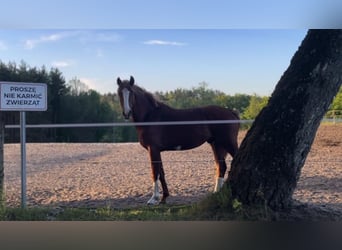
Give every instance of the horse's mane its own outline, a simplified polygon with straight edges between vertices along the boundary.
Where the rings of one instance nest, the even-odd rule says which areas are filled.
[[[159,107],[162,102],[157,99],[154,95],[143,88],[137,85],[133,85],[132,90],[133,88],[134,93],[144,96],[154,107]]]

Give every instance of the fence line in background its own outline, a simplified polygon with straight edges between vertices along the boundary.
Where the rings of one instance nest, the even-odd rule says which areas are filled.
[[[125,122],[103,123],[85,123],[63,124],[25,124],[25,122],[20,122],[22,123],[17,125],[15,124],[6,125],[2,128],[8,129],[9,128],[20,128],[22,133],[27,128],[69,128],[102,127],[107,127],[130,126],[152,126],[175,125],[193,125],[216,124],[224,124],[253,123],[255,120],[211,120],[209,121],[178,121],[156,122]],[[26,208],[26,153],[22,151],[21,155],[22,159],[22,180],[21,184],[22,194],[22,208]],[[333,119],[333,123],[340,122],[342,119]],[[183,162],[195,162],[193,161],[180,161]],[[323,122],[327,122],[327,119],[324,119]],[[25,141],[21,144],[25,146]],[[207,160],[202,162],[212,162]],[[130,164],[135,161],[129,161]],[[330,118],[328,122],[332,121]],[[24,111],[20,113],[25,113]]]
[[[209,121],[176,121],[154,122],[125,122],[103,123],[83,123],[61,124],[26,124],[25,128],[71,128],[92,127],[107,127],[130,126],[153,126],[176,125],[189,125],[212,124],[226,124],[247,123],[251,123],[255,120],[211,120]],[[20,125],[14,124],[6,125],[5,124],[5,128],[20,128]]]
[[[102,123],[82,123],[60,124],[26,124],[24,128],[74,128],[97,127],[118,127],[123,126],[121,127],[130,126],[154,126],[177,125],[193,125],[216,124],[234,124],[239,123],[244,124],[253,123],[255,120],[213,120],[205,121],[174,121],[152,122],[124,122]],[[324,118],[326,119],[322,119],[322,122],[342,123],[342,119],[328,119]],[[4,126],[6,129],[13,128],[20,128],[20,124],[9,124]]]
[[[21,207],[26,209],[26,165],[25,134],[26,128],[69,128],[102,127],[107,127],[130,126],[153,126],[176,125],[188,125],[221,124],[234,124],[253,123],[255,120],[221,120],[199,121],[174,121],[152,122],[125,122],[103,123],[85,123],[63,124],[26,124],[25,119],[25,112],[21,111],[20,120],[20,124],[12,124],[6,125],[2,127],[0,133],[4,134],[3,133],[3,129],[16,128],[20,128],[21,138],[21,195]],[[340,122],[340,119],[336,120],[334,116],[333,123]],[[1,144],[0,148],[4,148]],[[2,177],[0,181],[4,181]],[[3,154],[0,158],[4,159],[3,158]],[[209,162],[208,160],[204,162]],[[132,163],[132,161],[129,162]]]

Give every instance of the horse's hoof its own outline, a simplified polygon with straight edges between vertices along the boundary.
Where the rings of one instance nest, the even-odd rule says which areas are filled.
[[[159,202],[159,198],[152,197],[147,203],[147,205],[157,205],[161,202]]]
[[[150,206],[158,205],[160,203],[147,202],[147,205]]]

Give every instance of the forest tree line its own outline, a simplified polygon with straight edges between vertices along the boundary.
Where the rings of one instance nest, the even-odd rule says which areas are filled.
[[[81,123],[100,123],[123,122],[122,112],[116,92],[115,76],[113,76],[113,89],[106,94],[101,94],[95,90],[91,89],[76,77],[66,82],[62,72],[56,68],[48,69],[44,66],[40,68],[28,66],[24,61],[18,65],[12,62],[6,64],[0,61],[0,81],[46,83],[48,87],[47,90],[48,110],[43,112],[26,112],[26,124],[48,124]],[[208,88],[207,82],[201,82],[197,86],[190,89],[177,88],[177,89],[170,91],[154,93],[157,98],[175,108],[185,108],[202,106],[207,105],[217,105],[236,110],[240,113],[240,119],[254,119],[263,107],[267,104],[269,96],[263,96],[242,94],[228,95],[221,91]],[[27,142],[120,142],[137,141],[136,133],[134,127],[127,126],[123,127],[81,128],[33,128],[27,129]],[[19,112],[6,111],[0,111],[3,124],[19,124]],[[5,143],[19,142],[19,129],[5,129]],[[342,110],[342,88],[339,92],[329,110]]]

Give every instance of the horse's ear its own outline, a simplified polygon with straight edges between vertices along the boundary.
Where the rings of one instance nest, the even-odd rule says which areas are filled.
[[[122,82],[119,76],[117,79],[117,84],[120,86]]]
[[[132,87],[134,85],[134,81],[135,81],[133,77],[134,76],[130,76],[130,81],[129,82]]]

